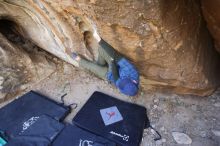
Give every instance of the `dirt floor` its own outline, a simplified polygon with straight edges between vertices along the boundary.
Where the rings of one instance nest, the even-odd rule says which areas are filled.
[[[78,107],[72,110],[71,114],[65,120],[70,123],[73,117],[94,91],[100,91],[116,97],[120,99],[144,105],[148,111],[148,115],[152,124],[162,135],[162,140],[155,142],[153,139],[153,135],[146,129],[141,146],[188,146],[185,144],[177,144],[180,143],[192,143],[187,145],[190,146],[220,146],[220,99],[218,96],[220,95],[220,91],[216,91],[212,96],[206,97],[184,96],[173,94],[140,92],[138,96],[134,97],[128,97],[121,94],[113,86],[89,73],[82,70],[79,70],[70,65],[62,62],[61,64],[54,73],[44,80],[27,89],[25,92],[32,90],[37,91],[61,103],[60,97],[66,93],[65,104],[77,103]],[[176,132],[180,132],[180,134],[185,134],[189,136],[187,140],[184,136],[180,136],[179,141],[174,139],[173,135]],[[3,103],[2,106],[7,103]]]

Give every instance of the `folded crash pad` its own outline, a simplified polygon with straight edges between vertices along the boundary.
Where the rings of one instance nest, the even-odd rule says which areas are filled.
[[[37,93],[33,91],[29,92],[0,109],[0,130],[3,131],[10,136],[15,136],[23,132],[24,131],[34,122],[41,116],[43,115],[47,115],[57,120],[59,120],[63,119],[70,109],[68,107],[62,106],[44,96]]]
[[[52,146],[116,146],[116,144],[115,143],[110,141],[106,139],[91,133],[80,128],[74,125],[67,125],[57,137],[52,144]]]
[[[18,136],[12,137],[10,138],[8,144],[5,146],[47,146],[51,144],[51,143],[55,138],[61,131],[64,127],[64,125],[58,121],[46,115],[42,115],[37,118],[30,124],[28,128],[21,132]]]
[[[76,115],[73,120],[73,123],[82,128],[89,131],[108,139],[114,141],[117,145],[122,146],[139,146],[140,142],[142,138],[143,130],[146,125],[146,108],[139,105],[123,101],[110,96],[99,92],[95,92],[89,99],[82,108]]]

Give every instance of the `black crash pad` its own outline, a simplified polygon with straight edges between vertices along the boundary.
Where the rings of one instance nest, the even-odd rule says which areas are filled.
[[[0,130],[3,131],[10,136],[15,136],[17,135],[26,129],[31,122],[32,121],[36,120],[36,118],[41,116],[42,115],[47,115],[57,120],[60,120],[64,118],[69,112],[69,107],[62,106],[44,96],[37,93],[33,91],[29,92],[0,109]]]
[[[49,146],[51,143],[55,138],[61,131],[64,127],[64,125],[58,121],[46,115],[43,115],[37,118],[36,118],[28,128],[20,133],[19,134],[18,136],[12,137],[9,140],[7,145],[5,146]]]
[[[52,146],[116,146],[116,144],[115,143],[103,138],[91,133],[81,129],[74,125],[67,125],[57,137],[52,144]]]
[[[120,146],[139,146],[142,138],[144,128],[147,123],[146,118],[146,108],[141,106],[123,101],[120,100],[99,92],[95,92],[89,99],[82,108],[76,115],[73,119],[73,123],[80,127],[96,134],[113,141]]]

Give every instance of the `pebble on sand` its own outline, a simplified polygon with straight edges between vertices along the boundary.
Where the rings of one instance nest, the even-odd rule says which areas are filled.
[[[220,130],[212,130],[213,134],[216,136],[220,137]]]
[[[175,141],[179,144],[191,144],[192,143],[192,139],[187,135],[183,133],[177,132],[172,132],[172,135]]]

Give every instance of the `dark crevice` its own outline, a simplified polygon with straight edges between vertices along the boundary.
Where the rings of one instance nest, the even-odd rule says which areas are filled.
[[[4,98],[0,98],[0,104],[2,99],[6,100],[9,99],[21,91],[25,88],[38,81],[48,76],[55,70],[58,63],[54,61],[54,56],[53,56],[45,51],[30,40],[25,37],[25,34],[22,28],[14,22],[6,19],[0,19],[0,31],[1,37],[2,42],[0,42],[0,51],[4,53],[0,55],[0,57],[3,56],[0,60],[0,75],[4,80],[0,86],[1,88],[0,92]]]
[[[2,19],[1,21],[0,19],[0,33],[1,33],[13,44],[17,47],[24,50],[25,52],[29,54],[30,58],[34,59],[31,61],[38,60],[36,57],[36,54],[41,53],[47,56],[45,57],[51,59],[55,56],[53,56],[49,53],[45,51],[41,48],[38,46],[33,42],[32,41],[25,37],[25,34],[22,28],[14,22],[6,19]]]
[[[1,20],[0,21],[0,33],[1,33],[11,42],[15,45],[20,47],[24,49],[26,52],[30,52],[34,49],[40,50],[40,48],[32,42],[24,37],[23,34],[22,28],[20,27],[15,23],[12,21],[3,19]]]

